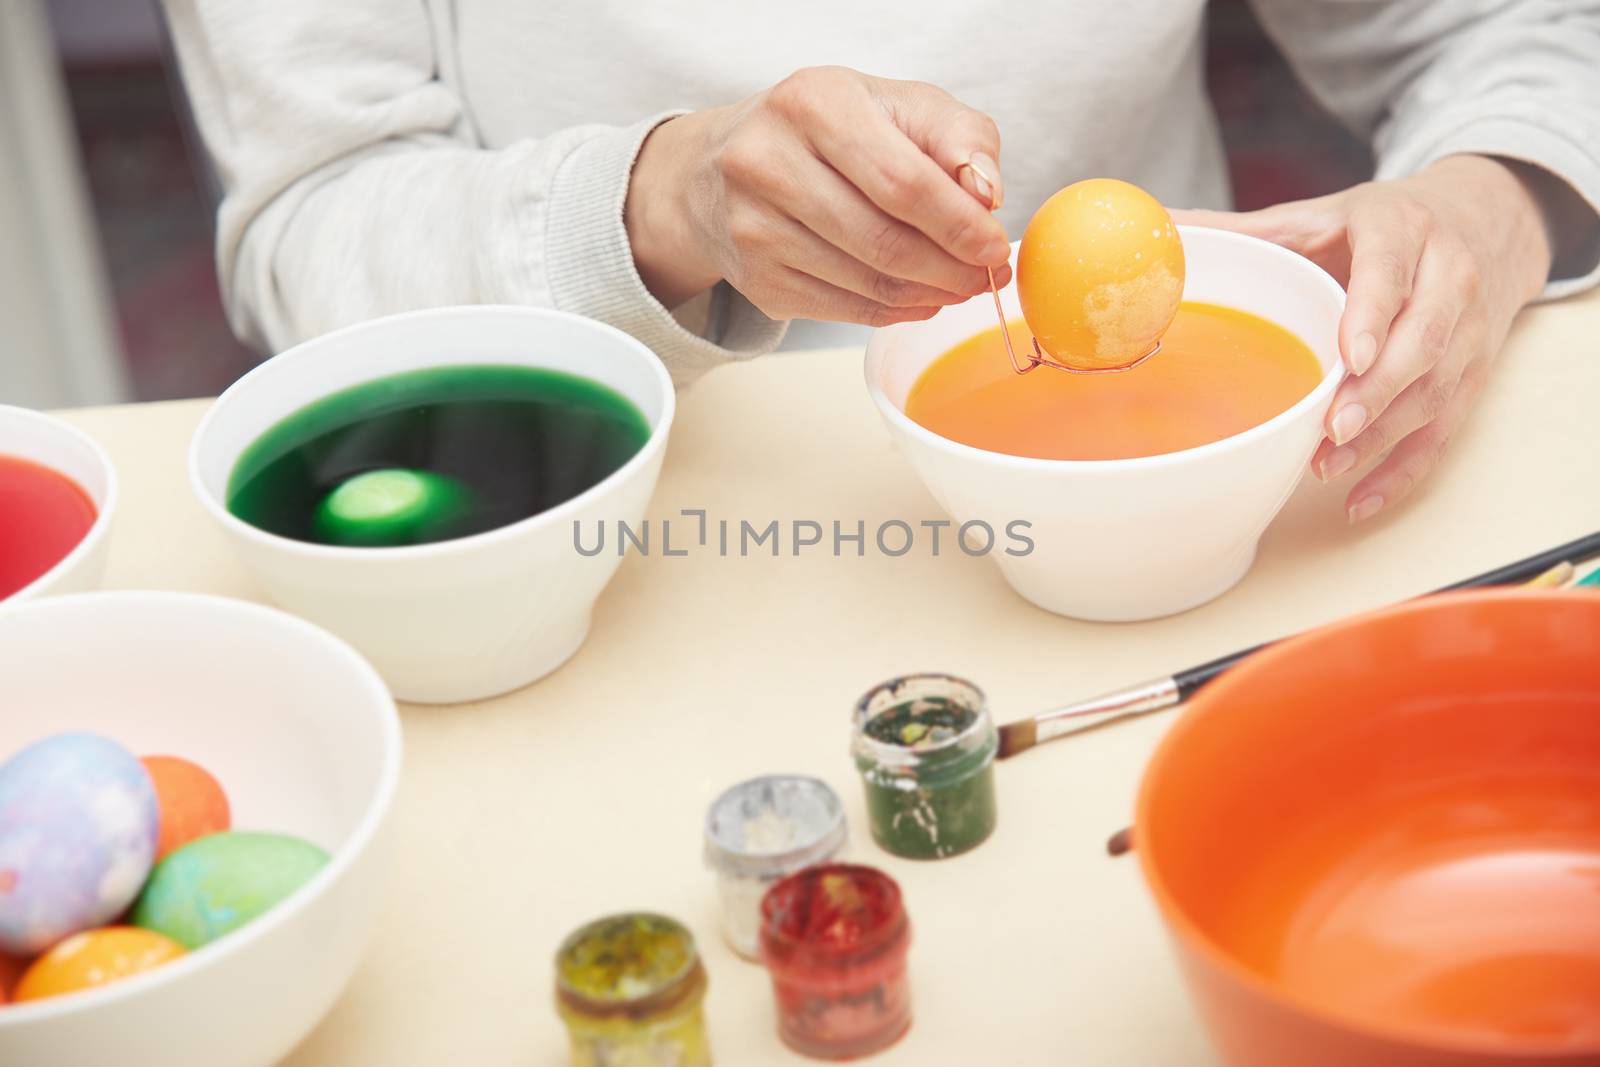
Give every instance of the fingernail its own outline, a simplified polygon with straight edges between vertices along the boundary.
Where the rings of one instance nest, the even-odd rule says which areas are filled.
[[[1337,447],[1330,451],[1324,459],[1320,469],[1320,479],[1326,482],[1341,476],[1353,468],[1356,462],[1356,454],[1353,449],[1345,447]]]
[[[1330,435],[1335,445],[1344,445],[1365,427],[1368,416],[1365,408],[1360,403],[1348,403],[1335,414],[1330,429]]]
[[[1348,513],[1348,518],[1351,523],[1356,523],[1372,517],[1385,505],[1382,496],[1374,494],[1364,498],[1349,508]]]
[[[996,239],[984,245],[979,257],[980,263],[998,271],[1005,265],[1009,263],[1010,255],[1010,247],[1003,239]]]
[[[1376,338],[1369,332],[1362,332],[1353,340],[1350,356],[1350,368],[1352,373],[1359,376],[1365,373],[1372,365],[1376,358],[1377,352],[1377,345]]]
[[[996,210],[1003,206],[1004,192],[997,162],[985,152],[977,151],[970,155],[968,173],[972,175],[976,194],[989,203],[991,210]]]

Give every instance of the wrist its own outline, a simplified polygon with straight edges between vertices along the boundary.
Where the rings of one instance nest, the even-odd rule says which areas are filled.
[[[1464,154],[1445,157],[1428,168],[1423,174],[1437,174],[1456,195],[1468,196],[1474,213],[1482,213],[1484,204],[1494,207],[1484,218],[1496,228],[1501,261],[1510,267],[1524,302],[1536,296],[1549,278],[1555,254],[1555,236],[1552,221],[1520,162],[1484,155]]]
[[[690,114],[667,120],[652,130],[645,140],[632,169],[624,210],[624,221],[635,266],[646,288],[668,309],[676,307],[720,281],[720,274],[703,252],[690,197],[692,164],[699,155],[694,147],[699,135],[700,115]]]

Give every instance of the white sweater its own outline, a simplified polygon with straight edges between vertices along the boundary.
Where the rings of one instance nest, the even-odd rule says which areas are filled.
[[[725,285],[675,317],[645,290],[634,268],[621,214],[632,163],[645,134],[668,113],[733,102],[804,66],[829,63],[938,84],[996,119],[1004,140],[1005,226],[1017,236],[1032,210],[1058,187],[1084,176],[1116,176],[1141,184],[1170,206],[1227,207],[1230,201],[1220,140],[1202,79],[1202,0],[809,0],[785,3],[718,0],[165,0],[186,83],[224,189],[216,253],[233,328],[261,350],[276,350],[348,322],[416,307],[496,301],[564,308],[620,326],[653,347],[682,383],[721,361],[773,350],[784,332]],[[1381,176],[1404,175],[1452,152],[1486,152],[1536,162],[1567,180],[1591,205],[1600,205],[1600,0],[1254,0],[1266,27],[1319,99],[1374,141]],[[1589,275],[1553,283],[1549,296],[1594,282]]]

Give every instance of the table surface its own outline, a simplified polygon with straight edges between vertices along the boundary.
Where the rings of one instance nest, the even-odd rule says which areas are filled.
[[[893,859],[871,844],[847,747],[850,704],[869,685],[907,670],[943,669],[978,681],[1002,722],[1430,589],[1600,528],[1600,293],[1524,313],[1471,420],[1439,469],[1407,504],[1355,529],[1344,522],[1343,492],[1307,478],[1265,537],[1254,571],[1220,600],[1173,619],[1104,626],[1053,617],[1013,596],[991,561],[918,548],[904,557],[657,555],[629,558],[599,603],[592,635],[574,660],[542,682],[494,701],[451,707],[402,707],[408,757],[396,806],[397,864],[381,927],[348,993],[284,1067],[431,1067],[444,1063],[554,1067],[567,1063],[563,1031],[551,1004],[551,953],[570,928],[609,911],[650,908],[687,920],[701,942],[710,972],[709,1019],[716,1059],[738,1067],[805,1062],[778,1044],[765,973],[733,956],[717,936],[714,884],[700,860],[705,805],[727,784],[764,772],[807,772],[829,781],[846,800],[854,857],[883,867],[903,883],[916,932],[912,958],[916,1023],[905,1041],[873,1062],[921,1067],[968,1064],[1205,1067],[1217,1063],[1187,1002],[1134,860],[1106,857],[1105,838],[1128,822],[1143,763],[1172,720],[1168,713],[1056,742],[999,766],[1000,829],[974,854],[928,865]],[[896,451],[863,390],[858,350],[781,355],[720,369],[683,394],[652,517],[703,507],[712,521],[912,522],[943,517]],[[68,416],[109,448],[124,479],[107,587],[192,590],[258,600],[261,595],[186,488],[184,454],[204,401],[76,411]]]

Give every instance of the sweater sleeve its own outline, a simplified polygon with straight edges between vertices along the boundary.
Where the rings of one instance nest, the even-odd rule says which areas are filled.
[[[1563,232],[1576,233],[1572,253],[1553,273],[1543,295],[1549,299],[1600,283],[1600,0],[1252,0],[1262,22],[1312,92],[1352,128],[1373,139],[1380,179],[1410,174],[1447,155],[1468,153],[1506,157],[1539,166],[1569,184],[1585,205],[1576,218],[1555,220]]]
[[[717,314],[675,315],[647,292],[635,268],[622,215],[632,167],[646,135],[674,112],[647,117],[629,126],[585,125],[490,150],[480,145],[460,96],[438,76],[434,24],[423,0],[271,0],[166,0],[169,23],[194,112],[224,191],[218,217],[217,254],[223,296],[235,333],[262,350],[275,351],[353,321],[421,307],[475,303],[510,303],[551,307],[587,315],[628,331],[655,350],[681,385],[718,363],[774,350],[784,330],[724,284],[708,297]]]

